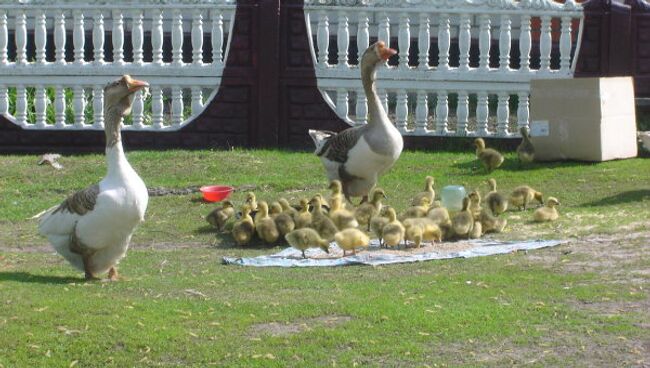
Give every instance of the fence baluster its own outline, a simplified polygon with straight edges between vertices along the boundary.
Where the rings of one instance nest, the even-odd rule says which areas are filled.
[[[469,117],[469,96],[467,91],[461,91],[458,93],[457,112],[456,111],[457,118],[456,135],[463,136],[467,135],[467,129]]]
[[[46,118],[47,98],[46,94],[45,89],[42,84],[35,87],[35,98],[34,102],[35,116],[35,126],[38,128],[44,128],[46,125]]]
[[[529,93],[525,91],[518,93],[518,99],[517,120],[517,124],[518,128],[525,127],[529,127]]]
[[[223,43],[223,16],[221,12],[217,10],[212,12],[212,28],[211,33],[212,55],[212,63],[219,67],[223,66],[223,57],[222,53]]]
[[[418,134],[426,134],[428,131],[427,127],[428,117],[428,96],[426,90],[418,90],[417,95],[416,105],[415,128],[414,132]]]
[[[498,94],[497,119],[497,135],[504,137],[509,135],[508,130],[509,108],[509,103],[510,95],[506,92],[502,92]]]
[[[134,100],[132,110],[132,127],[137,130],[145,128],[144,124],[144,115],[143,117],[144,109],[144,100],[143,91],[139,89],[134,96]]]
[[[407,132],[408,114],[408,95],[405,89],[401,89],[397,91],[396,119],[396,126],[400,132]]]
[[[6,85],[0,85],[0,115],[3,116],[8,116],[9,112],[9,101],[8,90]]]
[[[16,14],[15,21],[15,33],[16,55],[16,64],[23,65],[27,63],[26,52],[27,35],[26,22],[26,16],[24,11],[20,11]]]
[[[180,10],[177,9],[173,11],[172,34],[172,63],[175,65],[179,65],[183,63],[183,52],[182,48],[183,44],[182,14]]]
[[[386,47],[390,47],[390,19],[387,13],[382,13],[380,17],[381,21],[378,27],[378,41],[382,41],[385,43]],[[388,65],[388,60],[383,64]]]
[[[184,108],[183,101],[183,92],[180,86],[173,86],[172,89],[172,126],[179,126],[183,120],[183,112]]]
[[[46,42],[47,38],[46,21],[46,15],[44,10],[38,10],[36,13],[34,35],[35,47],[36,59],[36,63],[40,64],[44,64],[46,61]]]
[[[367,98],[364,90],[365,89],[361,88],[356,90],[356,120],[357,124],[367,124],[367,117],[368,111]]]
[[[460,18],[460,26],[458,39],[460,55],[459,66],[460,71],[469,71],[469,55],[471,40],[471,18],[469,14],[462,14]]]
[[[338,16],[337,47],[338,45],[338,67],[348,67],[348,59],[349,37],[348,17],[345,12],[340,12]]]
[[[481,136],[485,136],[489,134],[488,128],[489,110],[488,100],[488,96],[487,92],[479,92],[477,96],[477,108],[476,113],[477,125],[477,129],[476,133]]]
[[[571,17],[566,16],[561,18],[561,25],[560,48],[560,71],[566,73],[570,73],[571,61],[571,55],[572,41],[571,37],[572,25],[571,23],[572,21]]]
[[[540,71],[546,72],[550,72],[551,46],[552,48],[551,25],[551,16],[541,16],[541,25],[540,48]]]
[[[152,59],[154,64],[159,65],[163,64],[163,14],[162,10],[157,9],[153,11],[152,22],[151,38],[152,46]],[[162,118],[161,123],[162,125]]]
[[[97,129],[104,129],[104,105],[103,107],[104,99],[104,88],[102,84],[93,86],[93,127]],[[135,109],[135,103],[134,106]]]
[[[132,14],[132,28],[131,32],[133,52],[133,63],[137,65],[142,65],[143,61],[143,47],[144,39],[143,18],[143,14],[141,10],[134,10]]]
[[[428,13],[422,13],[420,16],[420,20],[418,36],[418,49],[419,53],[418,64],[419,69],[425,70],[429,70],[429,62],[430,40],[430,19]]]
[[[5,10],[0,10],[0,65],[6,65],[8,62],[8,48],[7,50],[8,42],[7,14]]]
[[[203,29],[202,12],[200,9],[194,10],[191,35],[192,47],[192,60],[193,64],[198,65],[203,65]]]
[[[74,56],[74,60],[75,64],[83,64],[85,55],[84,54],[85,40],[84,19],[84,15],[80,10],[76,10],[73,14],[73,36]]]
[[[201,87],[200,87],[195,86],[191,88],[191,114],[193,115],[197,115],[202,111],[203,107],[203,93]]]
[[[399,56],[399,67],[402,69],[408,69],[409,67],[410,34],[410,21],[408,13],[402,13],[400,20],[398,34]]]
[[[24,85],[18,85],[16,88],[16,103],[15,101],[16,110],[14,115],[18,124],[21,126],[27,126],[27,100],[26,89]]]
[[[479,65],[479,69],[483,71],[488,71],[490,67],[489,63],[491,44],[491,20],[490,15],[481,15],[480,20],[479,48],[480,56]]]
[[[345,88],[340,88],[336,90],[336,109],[337,113],[340,117],[344,119],[348,118],[348,92]]]
[[[73,89],[73,103],[74,119],[74,123],[75,127],[80,128],[84,127],[85,121],[85,116],[84,112],[86,103],[85,94],[85,89],[81,86],[75,86]]]
[[[388,114],[389,110],[388,109],[388,94],[387,90],[383,89],[378,92],[378,93],[380,100],[380,102],[385,112]]]
[[[66,64],[65,55],[66,34],[65,27],[65,14],[60,10],[56,12],[55,23],[55,33],[54,37],[55,49],[55,58],[57,64]]]
[[[449,133],[448,126],[448,116],[449,112],[448,99],[448,95],[447,91],[442,90],[437,93],[436,119],[436,132],[442,135],[446,135]]]
[[[510,70],[510,61],[511,39],[511,20],[509,15],[501,15],[500,34],[499,41],[500,59],[499,57],[500,66],[500,70],[505,71]]]
[[[532,45],[531,34],[531,17],[528,15],[521,15],[520,38],[519,42],[520,52],[520,71],[526,73],[530,72],[530,53]]]
[[[66,126],[65,112],[66,106],[65,95],[65,91],[63,86],[57,85],[55,88],[55,98],[54,102],[55,114],[55,128],[62,128]]]
[[[112,33],[113,55],[113,63],[119,65],[124,63],[123,57],[124,58],[123,52],[124,38],[123,16],[122,11],[118,9],[113,11],[113,22]]]
[[[93,30],[92,34],[93,40],[93,57],[94,59],[93,64],[100,65],[104,63],[104,53],[105,31],[104,27],[103,14],[101,10],[97,10],[94,15],[93,22]]]
[[[449,70],[449,61],[450,39],[450,21],[449,14],[443,14],[440,14],[439,25],[438,39],[439,45],[439,62],[438,69],[444,71]]]
[[[327,14],[325,12],[321,12],[319,16],[318,29],[317,37],[318,53],[319,57],[318,58],[319,66],[324,67],[328,67],[329,49],[329,23]]]
[[[364,51],[368,48],[369,44],[369,20],[368,15],[364,12],[359,14],[358,22],[357,39],[357,47],[358,57],[357,59],[359,64]]]
[[[163,97],[162,88],[158,86],[151,86],[152,100],[152,125],[154,129],[159,130],[163,128]]]

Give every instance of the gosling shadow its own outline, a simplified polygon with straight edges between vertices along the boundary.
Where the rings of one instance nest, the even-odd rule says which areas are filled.
[[[79,282],[83,282],[86,280],[80,277],[60,276],[50,276],[27,273],[28,272],[0,272],[0,282],[7,282],[9,281],[25,283],[53,284],[67,284]]]
[[[642,189],[638,190],[634,190],[622,192],[615,194],[611,196],[602,198],[589,202],[581,204],[580,207],[587,207],[608,206],[621,204],[626,203],[644,201],[650,201],[650,189]]]

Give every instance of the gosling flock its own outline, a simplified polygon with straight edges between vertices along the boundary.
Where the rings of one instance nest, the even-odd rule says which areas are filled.
[[[270,203],[256,200],[254,193],[249,193],[242,209],[227,201],[207,216],[206,220],[219,229],[229,228],[235,243],[246,246],[256,238],[270,244],[285,240],[292,246],[303,251],[314,246],[327,250],[331,241],[335,241],[346,253],[368,245],[370,234],[379,238],[383,247],[404,246],[408,241],[418,246],[424,241],[438,241],[454,238],[476,238],[487,232],[500,232],[506,225],[506,220],[499,216],[510,206],[526,210],[533,201],[542,202],[542,194],[526,186],[515,189],[509,199],[499,192],[493,179],[482,205],[479,191],[472,192],[465,200],[463,210],[452,214],[436,200],[433,177],[426,177],[424,191],[414,195],[407,210],[398,215],[392,207],[384,205],[386,191],[376,187],[378,180],[398,160],[403,148],[402,136],[389,119],[376,92],[376,69],[397,52],[379,40],[366,49],[360,61],[361,80],[368,103],[368,123],[337,132],[309,130],[316,147],[315,152],[323,164],[332,192],[327,200],[321,196],[300,199],[300,203],[292,205],[284,198]],[[117,279],[117,264],[125,256],[135,227],[143,221],[148,202],[148,194],[145,184],[128,162],[121,143],[121,120],[130,113],[135,93],[149,85],[125,75],[104,87],[104,98],[107,174],[99,183],[71,195],[60,204],[35,216],[39,221],[39,231],[67,261],[85,273],[87,280],[106,272],[111,280]],[[477,157],[489,173],[496,169],[505,161],[500,153],[485,146],[484,140],[478,137],[475,141]],[[547,221],[557,219],[557,198],[548,198],[545,207],[537,209],[534,214],[534,221]],[[520,160],[525,163],[534,160],[534,150],[526,130],[522,130],[523,143],[516,149]],[[362,197],[361,205],[355,207],[350,205],[352,197]]]

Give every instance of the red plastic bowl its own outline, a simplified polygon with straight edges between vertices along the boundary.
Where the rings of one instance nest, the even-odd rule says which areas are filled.
[[[230,194],[234,191],[234,187],[223,185],[217,185],[213,186],[204,186],[200,188],[201,193],[202,192],[204,200],[211,202],[218,202],[223,200],[230,196]]]

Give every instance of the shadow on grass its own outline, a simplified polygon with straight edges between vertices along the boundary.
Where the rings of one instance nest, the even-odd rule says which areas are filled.
[[[506,158],[502,165],[492,172],[500,171],[519,172],[534,171],[542,169],[565,168],[580,166],[589,166],[597,163],[574,161],[559,161],[545,162],[521,163],[517,158]],[[481,163],[478,159],[467,161],[454,163],[453,166],[460,169],[464,169],[478,175],[487,175],[487,172]]]
[[[640,190],[635,190],[622,192],[608,197],[606,197],[593,201],[582,204],[580,207],[588,207],[607,206],[633,202],[638,202],[646,200],[650,200],[650,189],[642,189]]]
[[[0,282],[10,281],[26,283],[56,284],[66,284],[78,282],[82,282],[85,280],[82,278],[73,277],[67,276],[48,276],[42,275],[32,274],[25,272],[0,272]]]

